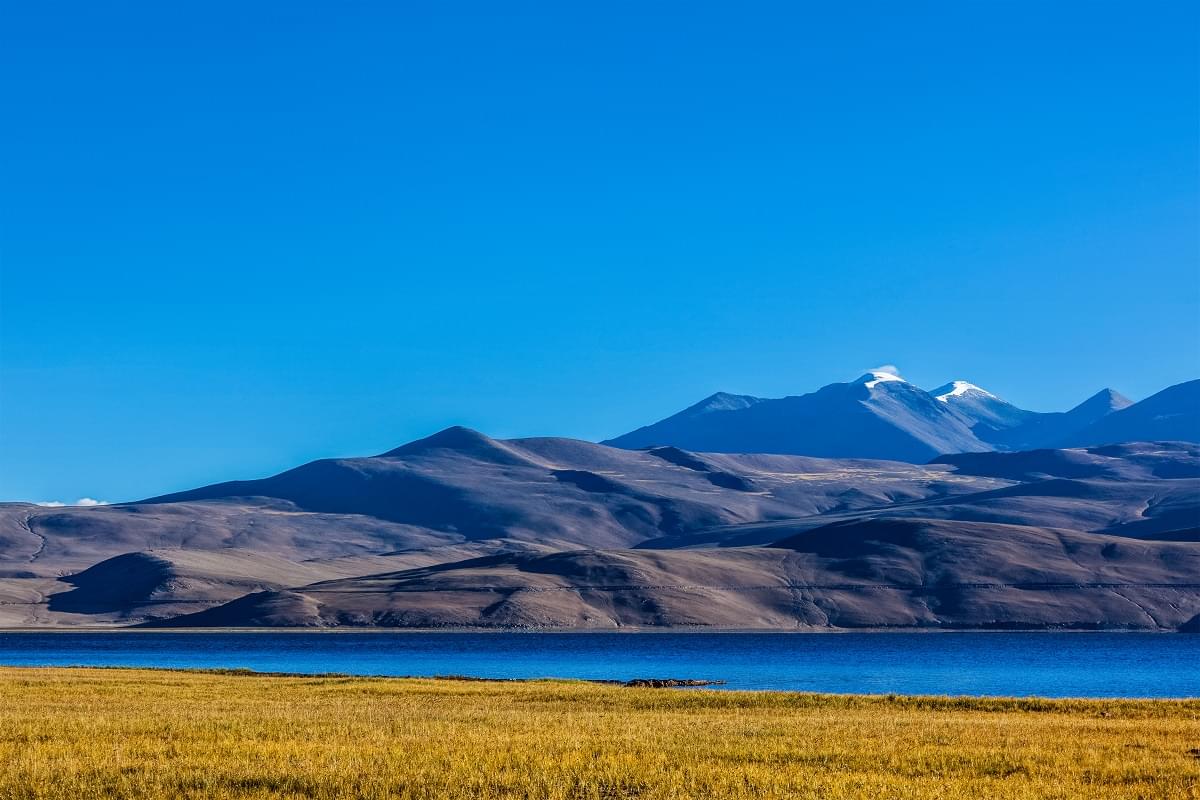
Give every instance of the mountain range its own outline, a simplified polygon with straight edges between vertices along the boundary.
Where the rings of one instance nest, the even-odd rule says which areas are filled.
[[[849,383],[835,383],[809,394],[773,399],[719,393],[665,419],[603,443],[632,450],[665,445],[703,452],[796,454],[830,458],[876,458],[922,463],[943,454],[1090,446],[1129,441],[1200,440],[1200,379],[1172,386],[1136,404],[1111,389],[1104,389],[1066,412],[1043,413],[1024,410],[971,383],[957,380],[927,392],[891,372],[872,371]]]
[[[318,460],[264,479],[233,481],[111,506],[49,508],[26,503],[0,503],[0,627],[126,626],[175,627],[242,626],[593,629],[694,626],[788,630],[909,628],[938,629],[990,628],[1200,630],[1200,445],[1193,434],[1195,381],[1134,404],[1104,392],[1063,415],[1033,415],[959,382],[928,393],[884,372],[802,397],[777,401],[719,395],[679,416],[661,431],[702,432],[726,448],[854,450],[849,457],[703,451],[670,444],[631,449],[562,438],[495,439],[467,428],[451,428],[375,456]],[[1183,434],[1192,441],[1135,441],[1076,447],[1016,450],[1022,436],[1112,439],[1143,431]],[[910,457],[903,461],[860,457],[885,445]]]

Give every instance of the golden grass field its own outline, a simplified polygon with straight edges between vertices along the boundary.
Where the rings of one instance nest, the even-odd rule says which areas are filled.
[[[169,671],[0,668],[0,799],[33,798],[709,798],[1196,798],[1200,791],[1200,701],[1076,701],[904,698],[623,688],[570,682],[501,683],[440,680],[254,676]]]

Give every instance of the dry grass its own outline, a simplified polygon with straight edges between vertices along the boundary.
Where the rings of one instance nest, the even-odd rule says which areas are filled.
[[[558,682],[505,683],[394,679],[272,677],[130,670],[0,669],[0,799],[14,798],[670,798],[1195,798],[1200,790],[1200,701],[1033,701],[845,697],[796,694],[636,689]]]

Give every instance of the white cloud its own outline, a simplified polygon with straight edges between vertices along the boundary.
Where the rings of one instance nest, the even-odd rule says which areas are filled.
[[[868,371],[874,373],[884,373],[899,377],[899,370],[894,364],[883,364]]]
[[[60,501],[47,501],[45,502],[39,502],[35,504],[42,507],[62,507],[66,505],[66,504]]]
[[[108,502],[88,497],[83,497],[72,503],[67,503],[60,501],[48,501],[35,503],[39,506],[56,508],[60,507],[73,506],[92,507],[97,506],[108,505]]]

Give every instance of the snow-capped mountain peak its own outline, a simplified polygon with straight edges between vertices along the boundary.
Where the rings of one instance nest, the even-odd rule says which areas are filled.
[[[860,377],[855,382],[863,385],[867,388],[873,388],[880,383],[893,382],[907,383],[902,377],[894,372],[883,370],[872,370]]]
[[[672,416],[603,443],[630,450],[669,445],[696,452],[792,454],[833,458],[869,458],[924,462],[939,454],[995,450],[1010,451],[1106,442],[1130,441],[1164,435],[1195,442],[1195,414],[1189,416],[1180,408],[1200,390],[1200,380],[1172,388],[1163,402],[1133,404],[1112,390],[1104,390],[1068,412],[1044,413],[1024,410],[967,381],[956,380],[929,392],[901,378],[891,365],[880,365],[853,381],[834,383],[805,394],[772,399],[719,393]],[[1139,417],[1130,409],[1154,409],[1167,408],[1187,423],[1172,427],[1165,424],[1178,418],[1157,410]]]
[[[949,402],[951,398],[969,396],[984,397],[994,399],[999,399],[993,394],[975,385],[965,381],[955,380],[930,392],[936,400],[943,402]]]
[[[1019,408],[974,384],[965,381],[955,380],[930,392],[933,398],[962,420],[978,436],[990,436],[989,431],[1005,430],[1016,427],[1029,419],[1032,413]]]

